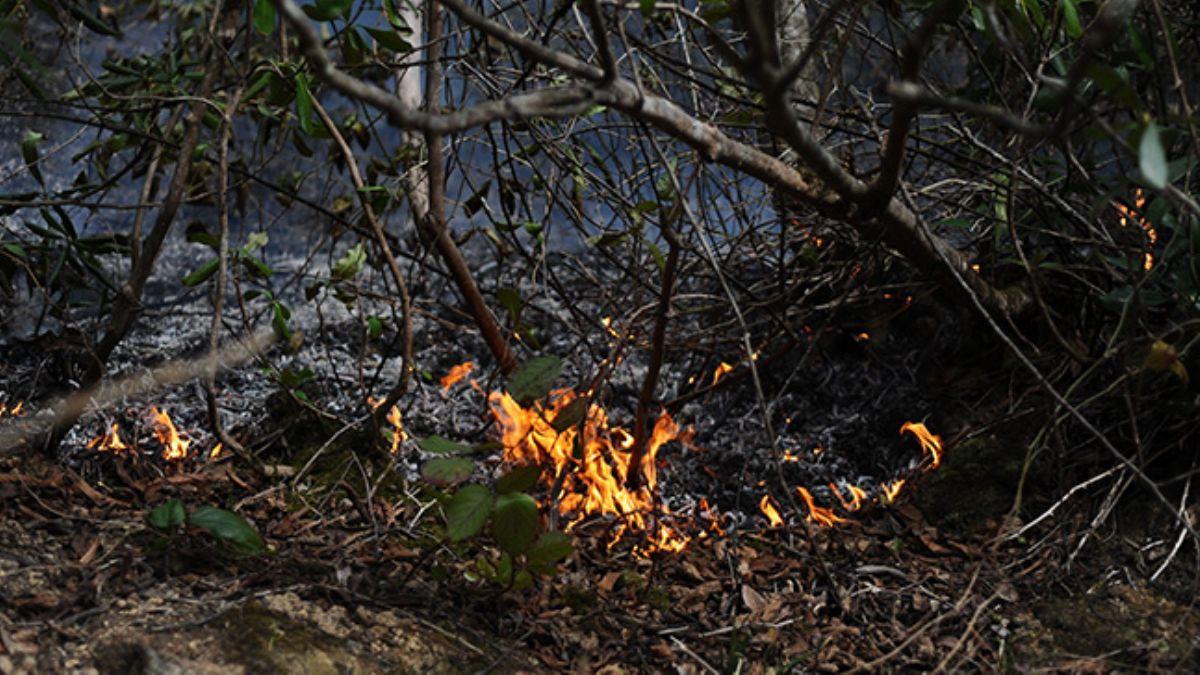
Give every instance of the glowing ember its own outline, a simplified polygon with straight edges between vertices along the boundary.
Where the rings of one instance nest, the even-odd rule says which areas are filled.
[[[931,433],[923,423],[905,422],[900,429],[900,433],[910,432],[916,437],[920,444],[923,451],[929,454],[931,458],[931,468],[936,468],[940,465],[943,448],[941,438],[937,435]]]
[[[170,461],[181,461],[187,458],[189,445],[192,441],[181,438],[170,416],[164,411],[152,406],[151,412],[154,435],[163,447],[163,459]]]
[[[560,433],[552,423],[578,397],[570,389],[551,393],[548,405],[536,404],[526,410],[507,393],[493,392],[489,397],[490,410],[500,426],[504,461],[511,464],[543,466],[543,482],[550,486],[562,475],[558,511],[568,519],[568,530],[588,516],[608,516],[620,519],[613,529],[612,546],[628,531],[647,532],[647,550],[681,551],[689,539],[650,514],[657,512],[654,496],[657,480],[657,453],[664,444],[679,437],[681,429],[666,412],[662,413],[653,427],[641,467],[630,466],[634,436],[624,429],[610,425],[606,412],[594,404],[588,405],[583,422],[567,425]],[[627,489],[627,477],[634,471],[642,472],[643,486],[637,490]]]
[[[408,439],[408,434],[404,428],[401,411],[398,406],[393,406],[388,412],[386,419],[392,428],[388,431],[390,438],[390,445],[389,452],[394,455],[398,453],[399,447],[402,442]],[[385,402],[368,396],[367,401],[372,409],[376,409]]]
[[[778,527],[784,525],[784,521],[779,512],[772,502],[770,495],[764,495],[759,505],[761,511],[767,517],[770,527]]]
[[[890,503],[895,501],[905,483],[905,479],[900,479],[888,484],[884,484],[881,489],[887,503]]]
[[[1146,235],[1150,248],[1157,243],[1157,231],[1150,221],[1139,215],[1147,201],[1144,191],[1139,187],[1135,192],[1134,205],[1132,209],[1119,202],[1113,202],[1114,207],[1120,215],[1119,222],[1122,227],[1127,227],[1130,221],[1135,221],[1141,226]],[[1154,254],[1150,252],[1145,252],[1143,266],[1148,272],[1154,265]]]
[[[733,370],[734,366],[725,362],[721,362],[714,372],[712,380],[712,386],[715,386],[720,380],[724,376]]]
[[[866,496],[866,492],[854,485],[847,485],[847,490],[850,494],[851,498],[848,503],[835,483],[829,483],[828,485],[835,496],[846,510],[852,512],[858,510],[861,506],[863,501]]]
[[[0,419],[6,416],[15,417],[23,416],[23,409],[24,401],[18,401],[10,410],[6,403],[0,403]]]
[[[855,339],[860,342],[865,342],[870,340],[870,336],[869,333],[864,331],[859,333],[855,336]]]
[[[846,519],[836,515],[832,510],[824,507],[817,506],[808,490],[803,487],[796,487],[797,492],[805,502],[809,510],[809,521],[817,523],[822,526],[832,526],[838,523],[847,522]]]
[[[444,392],[448,392],[450,388],[459,382],[473,371],[475,365],[472,361],[468,361],[461,364],[453,366],[448,373],[448,374],[441,378],[440,383]]]
[[[781,461],[787,463],[794,463],[799,462],[801,458],[797,455],[789,451],[785,451],[782,456]]]
[[[86,449],[118,453],[130,449],[120,437],[118,424],[114,422],[105,433],[91,440],[85,445]]]

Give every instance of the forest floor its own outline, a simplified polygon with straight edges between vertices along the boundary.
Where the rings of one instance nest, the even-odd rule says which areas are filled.
[[[431,547],[377,525],[406,518],[404,501],[374,500],[369,506],[343,497],[315,509],[300,507],[277,485],[257,480],[223,462],[143,481],[114,469],[111,484],[92,484],[62,464],[29,454],[0,463],[0,672],[267,673],[572,671],[787,672],[950,668],[954,670],[1190,670],[1199,666],[1200,616],[1186,598],[1196,596],[1185,572],[1148,584],[1141,536],[1151,530],[1143,510],[1131,510],[1102,541],[1091,544],[1068,566],[1069,550],[1053,538],[995,546],[986,527],[969,533],[939,529],[911,498],[867,511],[856,521],[807,533],[803,527],[760,529],[694,541],[685,551],[639,558],[583,535],[558,575],[538,579],[530,590],[509,592],[464,580],[473,560],[430,556]],[[272,547],[270,555],[240,559],[221,554],[204,536],[182,536],[163,548],[147,527],[143,505],[166,489],[188,502],[234,501]]]

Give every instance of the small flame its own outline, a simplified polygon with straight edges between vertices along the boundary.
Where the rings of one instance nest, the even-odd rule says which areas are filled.
[[[869,333],[864,331],[859,333],[855,336],[855,339],[860,342],[865,342],[870,340],[870,336]]]
[[[1150,221],[1139,215],[1147,201],[1144,191],[1139,187],[1135,192],[1134,205],[1132,209],[1119,202],[1113,202],[1114,207],[1120,215],[1119,222],[1122,227],[1127,227],[1130,221],[1135,221],[1141,226],[1146,235],[1151,248],[1157,243],[1157,231]],[[1143,266],[1146,271],[1152,269],[1155,260],[1153,252],[1145,252]]]
[[[386,419],[391,426],[390,435],[391,438],[389,451],[393,456],[398,453],[400,444],[409,438],[403,424],[402,414],[398,406],[393,406],[388,412]],[[385,401],[368,396],[367,401],[372,409],[378,409]]]
[[[884,484],[882,487],[882,491],[887,503],[894,502],[899,495],[901,490],[905,483],[905,479],[899,479],[889,484]]]
[[[824,507],[817,506],[808,490],[803,487],[797,487],[796,490],[805,502],[809,510],[809,521],[817,523],[822,526],[832,526],[839,523],[846,522],[846,519],[836,515],[832,510]]]
[[[772,500],[769,494],[764,495],[759,505],[761,511],[767,518],[769,522],[769,526],[773,528],[784,525],[784,521],[778,510],[774,505]]]
[[[0,419],[6,416],[15,417],[19,417],[23,415],[23,411],[24,401],[18,401],[12,408],[8,408],[7,403],[0,403]]]
[[[154,435],[163,447],[163,459],[170,461],[181,461],[187,458],[190,440],[186,440],[181,437],[168,413],[152,405],[151,412]]]
[[[829,483],[828,485],[835,496],[846,510],[852,512],[858,510],[861,506],[863,500],[866,496],[866,492],[854,485],[847,485],[847,490],[850,494],[851,498],[849,502],[844,498],[841,492],[835,483]]]
[[[559,390],[551,393],[548,405],[538,403],[524,409],[506,392],[493,392],[489,397],[490,409],[500,428],[504,460],[510,464],[546,467],[542,481],[552,485],[558,476],[563,476],[558,507],[560,513],[568,518],[567,530],[589,516],[608,516],[620,519],[613,529],[611,547],[629,530],[647,533],[646,551],[679,551],[689,542],[687,537],[651,514],[662,512],[654,497],[657,481],[657,453],[668,442],[680,437],[681,429],[665,411],[659,416],[648,439],[641,466],[631,466],[634,436],[623,428],[610,425],[607,413],[599,406],[590,403],[582,424],[573,424],[559,432],[552,423],[578,396],[573,390]],[[643,486],[636,490],[627,488],[627,479],[634,471],[641,472]]]
[[[802,459],[799,456],[789,451],[785,451],[781,459],[782,462],[789,463],[793,463],[798,462]]]
[[[906,432],[910,432],[916,437],[920,444],[923,451],[929,454],[931,458],[931,468],[936,468],[940,465],[943,452],[943,447],[941,437],[931,433],[923,423],[905,422],[900,429],[901,436]]]
[[[440,383],[444,392],[448,392],[452,387],[472,372],[475,366],[474,362],[469,361],[456,365],[451,368],[447,375],[441,378]]]
[[[130,449],[120,437],[118,424],[114,421],[107,431],[103,434],[89,441],[85,446],[87,450],[107,451],[117,453]]]
[[[715,386],[720,380],[723,377],[734,369],[734,366],[725,362],[721,362],[715,370],[712,379],[712,386]]]
[[[218,459],[223,449],[223,443],[218,442],[213,448],[210,452],[209,457],[210,461],[214,461]]]

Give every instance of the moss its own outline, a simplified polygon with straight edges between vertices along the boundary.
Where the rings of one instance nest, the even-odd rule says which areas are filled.
[[[1151,590],[1122,585],[1079,596],[1049,598],[1033,605],[1032,615],[1023,621],[1026,625],[1014,634],[1015,660],[1025,666],[1052,665],[1064,659],[1099,658],[1109,662],[1145,667],[1151,670],[1172,669],[1197,665],[1197,655],[1192,640],[1200,625],[1194,613],[1155,594]]]
[[[314,675],[367,672],[371,669],[358,658],[341,647],[335,638],[258,605],[248,605],[223,615],[225,645],[228,655],[244,666],[247,673],[272,673],[285,672],[310,673]]]
[[[947,450],[940,468],[924,477],[916,493],[917,504],[929,520],[940,527],[959,532],[968,532],[987,527],[989,520],[1002,517],[1011,506],[1019,482],[1024,455],[1024,443],[1000,441],[993,437],[973,439]]]

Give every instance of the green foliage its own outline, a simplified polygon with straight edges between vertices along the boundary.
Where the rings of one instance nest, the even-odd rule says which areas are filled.
[[[235,557],[249,557],[267,553],[268,549],[256,530],[241,516],[230,511],[210,506],[202,506],[194,509],[189,515],[180,499],[172,498],[149,512],[147,516],[147,525],[165,539],[165,546],[170,547],[172,541],[178,537],[186,526],[202,531],[215,540],[229,553]]]
[[[561,373],[563,366],[563,361],[555,356],[541,356],[529,360],[522,364],[508,379],[508,391],[518,402],[525,403],[542,398],[549,394],[554,382]]]

